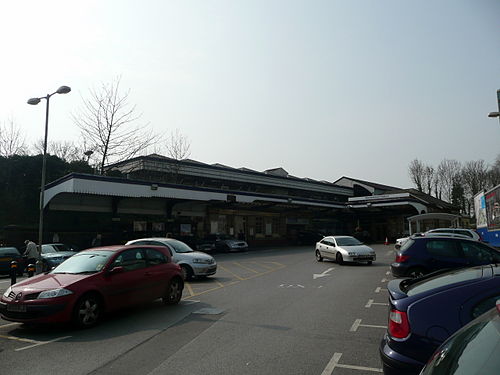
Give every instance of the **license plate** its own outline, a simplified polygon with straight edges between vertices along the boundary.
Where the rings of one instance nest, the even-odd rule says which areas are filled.
[[[26,312],[26,307],[25,305],[15,304],[7,304],[7,311],[16,312]]]

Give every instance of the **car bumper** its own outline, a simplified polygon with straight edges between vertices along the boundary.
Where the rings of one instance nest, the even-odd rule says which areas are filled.
[[[217,269],[217,265],[201,265],[199,266],[193,266],[193,272],[195,276],[208,276],[213,275],[216,273]]]
[[[246,251],[248,250],[248,246],[235,246],[233,247],[229,247],[229,251],[231,252]]]
[[[68,303],[40,304],[15,304],[23,307],[22,310],[18,308],[18,311],[10,311],[12,308],[8,306],[14,304],[2,301],[0,301],[0,316],[4,319],[9,321],[27,323],[48,323],[69,321],[71,318],[71,310]]]
[[[343,260],[347,262],[366,262],[370,261],[372,262],[376,260],[376,255],[368,255],[366,256],[343,256]]]
[[[409,267],[401,263],[392,263],[391,266],[391,272],[394,277],[407,277],[407,275]]]
[[[387,343],[387,339],[385,335],[380,344],[379,351],[382,364],[383,364],[383,371],[385,375],[418,375],[425,364],[400,354],[392,350]]]

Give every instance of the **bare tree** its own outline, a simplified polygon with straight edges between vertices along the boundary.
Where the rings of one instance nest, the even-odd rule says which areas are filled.
[[[497,156],[495,161],[491,167],[488,174],[489,183],[489,187],[494,187],[500,184],[500,154]]]
[[[120,86],[120,77],[109,83],[103,83],[99,89],[90,89],[88,99],[82,98],[84,104],[73,116],[74,121],[81,131],[82,137],[91,148],[95,157],[99,157],[99,170],[102,175],[105,165],[111,162],[118,162],[132,157],[151,146],[157,141],[158,137],[154,135],[149,125],[133,125],[136,121],[140,119],[141,115],[136,115],[136,107],[128,102],[129,90],[121,93]]]
[[[16,125],[14,120],[12,118],[0,125],[0,156],[8,157],[14,155],[23,155],[27,154],[25,139],[25,137],[20,128]]]
[[[430,195],[432,194],[432,188],[434,184],[434,167],[433,167],[429,165],[425,165],[424,167],[423,178],[424,192]]]
[[[169,158],[173,159],[169,166],[170,172],[172,175],[175,183],[179,183],[179,177],[182,167],[182,160],[188,158],[190,154],[190,143],[187,137],[180,133],[179,129],[175,129],[177,130],[171,132],[167,139],[165,144],[166,154]]]
[[[70,162],[80,160],[84,160],[84,152],[87,151],[81,148],[81,147],[70,141],[50,141],[47,145],[47,153],[56,156],[65,161]],[[37,154],[42,154],[44,149],[44,139],[38,139],[33,146]]]
[[[442,199],[448,202],[452,202],[452,192],[454,184],[460,183],[461,175],[461,170],[462,168],[461,163],[456,160],[443,159],[438,166],[437,171],[437,175],[440,181],[442,192]]]
[[[418,190],[424,192],[425,167],[423,163],[417,159],[415,159],[410,162],[408,172],[409,170],[409,174],[412,181],[415,185],[417,189]]]

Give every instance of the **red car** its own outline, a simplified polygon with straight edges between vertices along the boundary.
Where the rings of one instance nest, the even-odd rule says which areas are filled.
[[[181,269],[177,264],[171,261],[171,256],[164,247],[140,245],[142,246],[114,246],[89,249],[81,252],[66,260],[50,272],[27,279],[8,288],[0,300],[0,315],[4,320],[29,323],[73,322],[79,327],[90,327],[96,324],[105,312],[161,298],[165,304],[176,304],[181,300],[184,284]]]

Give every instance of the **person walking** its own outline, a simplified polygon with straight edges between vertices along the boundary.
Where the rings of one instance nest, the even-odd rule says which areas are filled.
[[[91,247],[97,247],[101,246],[102,241],[102,237],[100,233],[97,233],[95,238],[92,240]]]
[[[25,252],[23,254],[27,259],[28,264],[33,264],[34,266],[36,262],[40,257],[40,256],[36,243],[30,240],[26,240],[25,242],[26,248]]]

